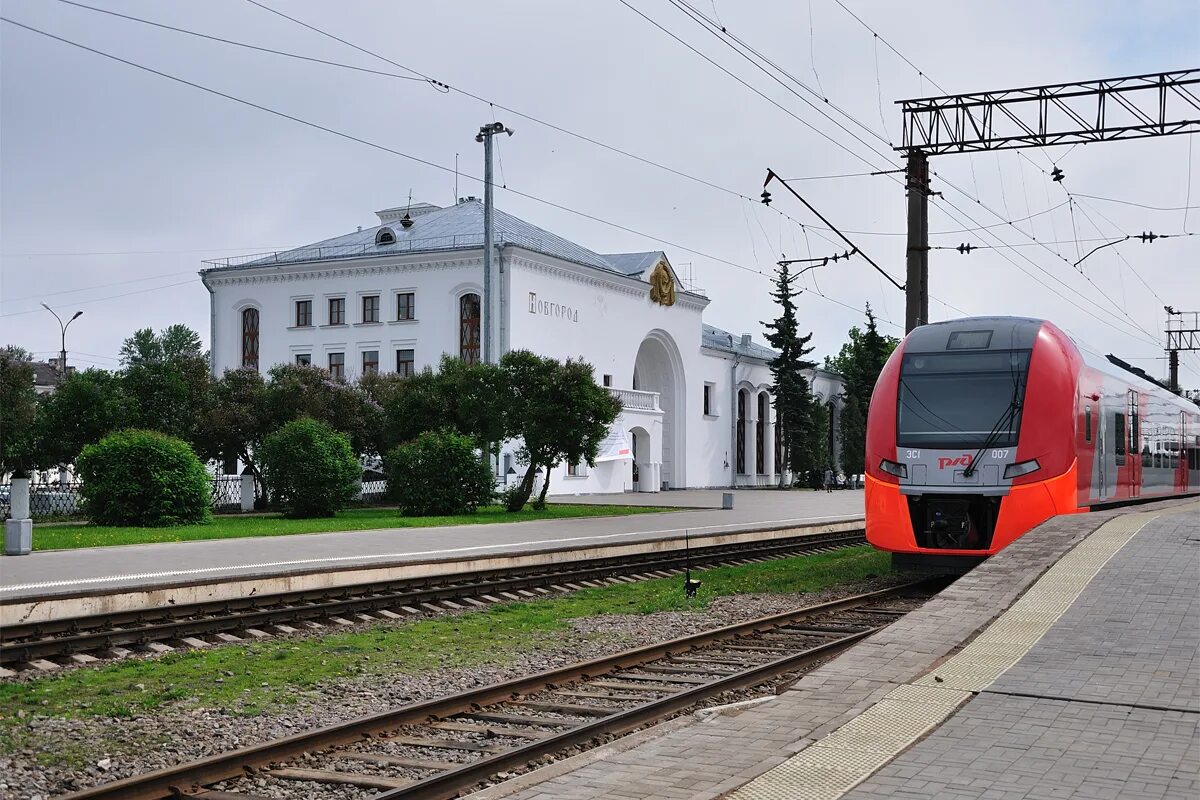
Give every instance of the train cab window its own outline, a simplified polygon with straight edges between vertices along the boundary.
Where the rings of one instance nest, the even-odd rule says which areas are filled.
[[[1121,413],[1114,414],[1114,451],[1117,465],[1125,465],[1125,458],[1127,441],[1126,436],[1126,415]]]
[[[1092,438],[1092,410],[1090,405],[1085,407],[1084,424],[1084,438],[1085,442],[1091,442]]]

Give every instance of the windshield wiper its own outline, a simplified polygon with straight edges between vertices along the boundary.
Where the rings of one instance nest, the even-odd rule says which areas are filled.
[[[1014,421],[1017,413],[1020,409],[1019,390],[1020,386],[1019,382],[1014,382],[1014,388],[1013,395],[1007,407],[996,422],[980,447],[976,452],[963,472],[963,478],[969,478],[976,472],[978,460],[987,449],[992,446],[999,437],[1002,431]]]

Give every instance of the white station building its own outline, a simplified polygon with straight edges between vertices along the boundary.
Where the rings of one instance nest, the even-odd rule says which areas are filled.
[[[491,324],[498,355],[517,348],[560,359],[581,358],[594,366],[596,376],[625,406],[595,466],[559,464],[551,477],[551,494],[645,491],[691,487],[769,486],[779,483],[778,441],[768,365],[775,352],[744,335],[736,336],[702,321],[710,300],[697,289],[684,286],[664,252],[598,254],[503,212],[495,211],[495,290],[497,308],[490,321],[483,309],[483,204],[472,197],[446,208],[421,204],[378,211],[379,225],[292,250],[209,262],[200,275],[211,296],[211,350],[215,374],[243,366],[265,371],[277,363],[310,363],[352,380],[370,370],[407,373],[438,365],[444,353],[475,361],[481,357],[482,325]],[[814,394],[838,407],[841,377],[816,369],[811,377]],[[509,444],[498,466],[504,476],[520,472]]]

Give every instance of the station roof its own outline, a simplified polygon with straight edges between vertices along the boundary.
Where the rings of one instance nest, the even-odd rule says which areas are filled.
[[[290,250],[209,261],[210,271],[413,253],[478,248],[483,244],[483,202],[470,196],[452,206],[443,208],[423,203],[377,211],[381,224]],[[666,256],[662,251],[602,255],[496,208],[494,215],[495,240],[498,245],[510,245],[628,277],[638,277]],[[377,244],[377,235],[385,228],[393,234],[394,242]],[[407,215],[410,223],[405,227],[402,219]]]
[[[738,336],[712,325],[703,324],[702,337],[702,346],[711,349],[766,361],[770,361],[778,355],[777,351],[751,340],[747,342],[743,336]]]

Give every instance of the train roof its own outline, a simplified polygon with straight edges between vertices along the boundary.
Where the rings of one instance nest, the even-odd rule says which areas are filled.
[[[1054,323],[1042,319],[1010,316],[987,316],[962,318],[927,324],[915,329],[906,336],[904,346],[905,352],[941,352],[955,348],[955,341],[965,342],[961,349],[981,350],[1002,350],[1031,349],[1042,326],[1048,324],[1061,331]],[[1169,390],[1169,388],[1140,369],[1111,354],[1105,355],[1070,333],[1061,332],[1074,345],[1088,367],[1102,373],[1125,381],[1140,391],[1154,393],[1176,399],[1180,407],[1196,411],[1195,404]]]

